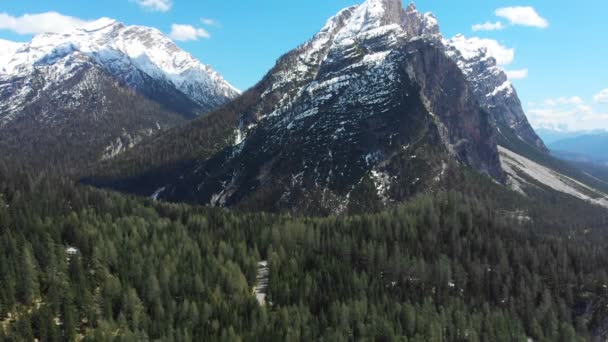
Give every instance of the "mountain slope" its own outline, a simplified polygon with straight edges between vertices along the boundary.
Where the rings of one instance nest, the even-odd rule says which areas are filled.
[[[11,120],[1,128],[0,147],[5,156],[27,161],[32,165],[39,166],[53,165],[67,168],[74,171],[96,161],[113,157],[133,146],[147,136],[185,121],[183,115],[168,111],[159,104],[137,94],[133,90],[119,85],[103,71],[94,66],[88,66],[79,71],[70,79],[55,87],[49,87],[39,94],[36,99],[23,108],[15,119]]]
[[[599,131],[568,131],[555,128],[541,127],[536,129],[536,131],[543,141],[548,145],[550,145],[555,142],[560,140],[572,138],[587,134],[599,133]]]
[[[43,163],[49,154],[60,157],[62,148],[71,151],[71,147],[81,146],[82,151],[75,152],[79,157],[67,155],[58,159],[65,163],[81,162],[88,164],[117,154],[156,131],[177,125],[212,110],[238,95],[237,91],[212,70],[178,47],[155,29],[124,25],[113,20],[103,18],[67,34],[45,34],[36,36],[30,43],[18,44],[0,41],[0,45],[8,47],[0,57],[2,63],[0,78],[0,145],[16,155],[25,154],[24,159]]]
[[[555,141],[550,146],[551,150],[561,155],[565,155],[565,153],[569,153],[583,157],[587,157],[589,161],[593,161],[603,163],[608,163],[608,153],[606,150],[606,146],[608,146],[608,134],[604,132],[603,133],[587,134]]]

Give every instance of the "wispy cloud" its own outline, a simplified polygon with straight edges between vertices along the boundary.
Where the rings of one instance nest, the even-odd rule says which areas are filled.
[[[481,24],[476,24],[472,26],[472,30],[476,32],[481,31],[492,31],[501,30],[505,28],[505,27],[502,22],[498,21],[499,22],[491,23],[493,22],[488,22]]]
[[[603,90],[594,96],[594,101],[600,103],[608,103],[608,88]]]
[[[28,34],[51,33],[63,33],[85,25],[87,21],[74,17],[68,16],[55,12],[43,12],[45,13],[27,14],[17,17],[12,16],[6,13],[0,13],[0,29],[9,30],[22,35]]]
[[[592,130],[600,128],[608,129],[608,113],[604,113],[596,111],[589,106],[581,105],[569,109],[561,108],[539,108],[528,110],[528,118],[534,127],[564,127],[570,130]]]
[[[131,1],[136,3],[141,7],[147,10],[161,12],[167,12],[171,9],[172,5],[172,1],[170,0],[131,0]]]
[[[171,38],[178,41],[194,41],[200,38],[211,38],[210,34],[203,28],[197,28],[191,25],[173,24],[170,34]]]
[[[518,25],[532,27],[543,28],[547,28],[549,24],[548,20],[540,16],[534,8],[529,6],[517,6],[515,7],[508,7],[500,8],[495,11],[496,16],[501,17],[506,19],[513,25]]]
[[[205,25],[210,26],[220,26],[220,24],[217,20],[209,18],[201,18],[201,22]]]
[[[570,130],[589,130],[601,128],[608,129],[608,112],[601,111],[588,104],[579,96],[574,96],[570,97],[562,97],[546,99],[541,105],[534,104],[532,109],[528,110],[528,118],[534,127],[561,127]]]
[[[584,104],[584,100],[581,97],[577,96],[573,96],[571,97],[563,97],[546,99],[544,102],[546,106],[567,105],[580,105]]]
[[[508,78],[512,80],[519,79],[523,79],[527,78],[529,73],[528,69],[521,69],[519,70],[505,70],[505,74],[506,73]]]

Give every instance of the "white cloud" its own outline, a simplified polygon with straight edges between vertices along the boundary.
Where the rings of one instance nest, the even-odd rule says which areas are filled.
[[[190,41],[197,40],[200,38],[210,38],[210,34],[204,29],[200,28],[196,28],[191,25],[187,25],[173,24],[170,34],[171,38],[178,41]]]
[[[577,96],[572,96],[574,97],[567,98],[563,98],[563,97],[558,99],[558,102],[564,104],[569,104],[580,105],[584,104],[584,100],[581,97]]]
[[[25,14],[19,17],[15,17],[5,13],[0,13],[0,29],[9,30],[22,35],[28,34],[51,33],[63,33],[85,25],[87,21],[77,18],[60,14],[56,12],[44,12],[46,13],[29,14]]]
[[[579,104],[581,105],[577,105],[576,108],[579,112],[587,114],[592,114],[594,111],[592,107],[587,105]]]
[[[594,96],[594,101],[600,103],[608,103],[608,88],[601,91],[601,92]]]
[[[462,35],[458,35],[451,39],[451,43],[462,53],[465,58],[469,59],[477,56],[480,49],[485,49],[487,54],[495,59],[499,65],[507,65],[513,62],[515,54],[515,50],[501,45],[498,41],[490,39],[484,39],[476,37],[467,38]]]
[[[476,24],[472,26],[472,30],[476,32],[479,31],[490,31],[501,30],[505,28],[505,27],[502,22],[498,21],[499,22],[491,23],[493,22],[488,22],[481,24]]]
[[[549,24],[548,20],[540,16],[537,12],[533,7],[517,6],[519,7],[510,7],[500,8],[495,11],[495,14],[500,17],[507,19],[511,24],[525,26],[541,28],[547,28]]]
[[[599,111],[592,106],[585,104],[584,100],[577,95],[572,97],[562,97],[544,100],[544,103],[528,111],[528,118],[534,127],[563,127],[568,130],[581,130],[608,129],[608,113]]]
[[[131,1],[136,3],[143,8],[148,10],[162,12],[167,12],[171,9],[172,5],[172,1],[170,0],[131,0]]]
[[[583,130],[608,129],[608,113],[601,113],[588,106],[581,105],[575,108],[567,110],[560,108],[543,108],[533,109],[528,111],[528,117],[531,123],[535,127],[564,127],[570,130],[576,131]]]
[[[523,79],[528,77],[528,69],[522,69],[518,70],[505,70],[505,74],[506,73],[508,78],[512,80],[519,79]]]
[[[544,103],[548,106],[565,105],[583,105],[584,101],[581,97],[577,96],[572,96],[574,97],[563,97],[546,99]]]
[[[205,25],[210,26],[219,26],[219,22],[213,19],[209,18],[201,18],[201,22]]]

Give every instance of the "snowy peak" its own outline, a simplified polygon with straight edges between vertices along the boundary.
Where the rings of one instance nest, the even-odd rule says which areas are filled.
[[[406,9],[403,14],[401,25],[410,37],[427,36],[440,36],[440,31],[438,22],[433,13],[420,13],[416,8],[415,3],[411,3]]]
[[[139,26],[127,26],[113,19],[101,18],[65,34],[43,34],[35,36],[30,43],[22,45],[17,49],[3,49],[4,53],[0,57],[3,62],[0,71],[0,78],[27,77],[41,67],[53,69],[46,81],[60,82],[71,77],[72,73],[76,71],[78,65],[93,64],[100,66],[122,82],[136,89],[144,87],[147,77],[175,87],[202,108],[201,112],[210,110],[238,96],[239,91],[231,85],[209,66],[203,64],[190,54],[182,50],[170,39],[157,29]]]
[[[469,61],[475,59],[481,59],[487,56],[487,48],[481,43],[479,39],[467,39],[463,34],[458,34],[445,42],[447,45],[455,47],[465,60]]]
[[[87,32],[92,32],[102,30],[111,26],[125,26],[120,23],[117,20],[105,17],[103,17],[95,21],[89,23],[80,28],[80,30]]]
[[[411,39],[419,36],[440,35],[438,23],[435,17],[432,13],[421,14],[412,2],[405,10],[401,0],[368,0],[356,8],[355,12],[338,37],[338,41],[354,37],[370,31],[378,31],[384,27],[385,31],[392,29],[404,34]]]
[[[363,15],[365,19],[363,21],[364,27],[369,28],[375,28],[382,26],[393,24],[399,24],[400,22],[403,9],[402,0],[368,0],[360,6],[360,15]]]
[[[437,18],[431,13],[421,13],[412,2],[404,9],[401,0],[369,0],[359,5],[344,9],[328,21],[321,31],[299,49],[288,55],[281,68],[274,70],[272,88],[263,93],[263,98],[272,93],[272,97],[281,99],[277,104],[282,105],[292,102],[293,97],[298,95],[299,88],[288,86],[296,84],[301,85],[314,80],[318,81],[314,89],[326,81],[317,77],[328,70],[339,70],[349,67],[358,67],[364,64],[384,64],[388,55],[409,43],[419,39],[428,41],[438,47],[457,64],[469,82],[477,100],[486,111],[490,113],[494,122],[514,129],[521,138],[545,151],[545,148],[541,140],[537,137],[526,118],[516,92],[503,69],[498,65],[501,61],[494,58],[486,46],[486,42],[479,39],[469,39],[461,35],[448,40],[443,38]],[[341,80],[338,85],[346,84],[346,80]]]
[[[19,43],[0,39],[0,73],[4,72],[5,67],[9,62],[13,54],[19,49],[25,45],[24,43]]]

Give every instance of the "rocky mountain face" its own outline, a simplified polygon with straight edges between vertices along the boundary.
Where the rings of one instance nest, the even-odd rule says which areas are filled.
[[[87,163],[114,156],[159,130],[174,126],[208,112],[236,97],[238,92],[210,68],[179,48],[159,31],[150,28],[124,25],[114,20],[103,18],[67,34],[43,34],[37,36],[29,43],[0,42],[3,52],[0,57],[0,148],[16,155],[29,155],[27,160],[46,159],[52,154],[62,161],[76,161],[71,157],[61,158],[62,150],[69,151],[77,146],[83,151],[73,151]]]
[[[500,128],[513,130],[517,137],[544,152],[549,151],[531,126],[524,112],[516,91],[503,69],[498,66],[496,60],[488,54],[487,49],[473,39],[468,39],[461,35],[457,35],[451,39],[443,41],[448,55],[456,62],[472,86],[475,98],[481,105],[484,110],[488,112],[494,124]]]
[[[232,141],[209,158],[196,159],[183,164],[168,177],[158,179],[154,189],[148,188],[155,198],[190,201],[217,206],[245,206],[256,209],[322,213],[337,213],[355,211],[363,206],[381,206],[404,199],[417,193],[440,186],[450,163],[466,165],[501,182],[505,180],[497,149],[494,120],[476,100],[475,88],[448,52],[434,15],[419,13],[413,5],[404,9],[400,0],[369,0],[361,5],[345,9],[332,18],[310,41],[283,56],[259,84],[234,103],[239,110],[232,133],[225,138]],[[227,114],[222,111],[209,116]]]

